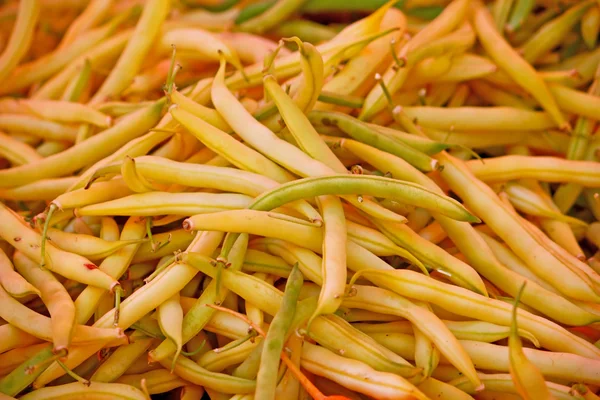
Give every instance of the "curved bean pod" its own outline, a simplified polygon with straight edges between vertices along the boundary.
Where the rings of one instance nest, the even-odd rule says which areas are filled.
[[[425,106],[402,107],[405,113],[412,120],[416,119],[421,126],[448,131],[476,131],[481,130],[485,131],[496,130],[520,131],[527,130],[537,131],[550,129],[556,126],[554,122],[546,113],[526,110],[510,107],[466,107],[452,108]]]
[[[457,202],[447,197],[436,194],[420,185],[383,177],[360,175],[353,175],[349,176],[332,176],[305,178],[284,184],[268,192],[261,194],[250,208],[256,210],[270,210],[291,201],[323,195],[359,194],[377,197],[392,198],[407,204],[433,210],[456,220],[472,222],[476,222],[480,220],[472,215]]]
[[[119,322],[119,327],[125,329],[133,324],[174,294],[180,291],[197,273],[196,269],[184,264],[172,264],[163,273],[149,283],[139,289],[125,299],[121,304]],[[212,254],[222,240],[223,235],[219,232],[205,232],[198,235],[195,241],[190,245],[190,249],[203,253]],[[74,368],[91,356],[103,346],[78,347],[71,349],[65,363],[69,368]],[[35,380],[34,387],[40,387],[65,374],[64,370],[54,363]],[[113,309],[97,320],[93,327],[106,327],[113,326],[115,317],[115,309]]]
[[[231,136],[199,118],[196,117],[184,110],[171,107],[170,112],[174,119],[183,125],[191,133],[214,152],[222,156],[240,169],[262,174],[278,182],[286,182],[294,179],[293,175],[283,169],[272,161],[261,154],[235,139]]]
[[[481,385],[472,362],[449,330],[433,312],[419,306],[407,299],[384,289],[373,287],[355,285],[356,295],[345,298],[343,304],[350,308],[361,308],[373,311],[400,316],[408,319],[432,341],[440,352],[448,359],[478,387]]]
[[[211,372],[201,367],[191,360],[186,357],[179,357],[174,367],[174,373],[189,382],[228,394],[237,394],[254,393],[256,386],[256,381],[232,376],[221,373]],[[170,368],[172,361],[172,357],[165,359],[159,362],[166,368]]]
[[[4,289],[0,288],[0,301],[3,305],[0,308],[0,314],[2,318],[14,326],[34,336],[47,341],[52,341],[53,337],[53,329],[51,319],[42,315],[26,307],[8,295]],[[110,341],[121,342],[127,338],[123,336],[121,329],[100,329],[83,325],[76,325],[72,336],[72,344],[78,344],[105,343]]]
[[[469,1],[461,0],[455,0],[448,6],[444,10],[437,18],[421,30],[402,47],[398,54],[399,58],[403,58],[413,50],[418,48],[429,42],[447,34],[463,21],[468,9]],[[359,119],[364,120],[370,120],[379,112],[385,108],[387,100],[380,85],[375,85],[371,90],[367,96],[362,110]],[[394,63],[383,74],[383,81],[392,95],[402,87],[407,80],[411,67],[406,67],[398,69]]]
[[[120,384],[125,384],[140,390],[147,391],[150,395],[155,394],[164,393],[189,384],[189,383],[166,369],[162,368],[138,374],[128,374],[120,377],[114,382]],[[145,381],[145,388],[142,387],[141,382],[143,378]]]
[[[4,251],[0,247],[0,285],[12,296],[16,298],[20,298],[32,295],[40,296],[40,291],[15,271],[12,263]]]
[[[539,276],[543,276],[546,281],[563,293],[575,299],[596,302],[600,297],[598,290],[594,285],[595,280],[567,259],[563,260],[560,254],[556,254],[542,238],[543,233],[530,230],[526,222],[504,204],[489,187],[475,177],[461,161],[449,155],[445,154],[437,156],[444,164],[443,177],[450,186],[465,202],[473,211],[483,216],[486,222],[527,264]]]
[[[301,362],[302,367],[311,372],[339,383],[345,387],[369,395],[376,396],[381,399],[417,399],[424,400],[428,398],[411,384],[399,376],[391,373],[376,371],[367,365],[359,361],[346,359],[322,347],[305,342],[304,341]]]
[[[519,293],[515,299],[511,319],[511,326],[509,338],[509,369],[513,381],[519,394],[526,400],[541,399],[553,399],[541,373],[527,358],[523,352],[523,348],[521,340],[517,332],[517,311],[519,302],[521,295],[527,285],[525,283],[521,288]]]
[[[501,301],[485,297],[462,288],[440,282],[413,271],[403,270],[386,271],[382,270],[366,270],[358,274],[374,280],[379,284],[384,283],[386,287],[400,294],[423,301],[432,303],[456,313],[485,321],[508,326],[510,319],[511,306]],[[557,324],[546,319],[519,309],[518,313],[522,328],[533,334],[539,341],[542,346],[550,350],[568,352],[600,360],[600,349],[596,348],[588,342],[572,334]],[[458,303],[464,305],[459,307]]]
[[[18,140],[7,134],[0,132],[0,155],[16,166],[26,164],[40,160],[42,157],[36,150],[29,145]]]
[[[222,285],[217,276],[203,291],[201,295],[191,308],[186,311],[182,327],[182,342],[186,343],[198,334],[205,326],[214,314],[214,309],[204,306],[208,304],[220,304],[226,299],[229,292],[228,289],[221,288]],[[248,235],[240,235],[234,244],[231,253],[230,265],[227,270],[237,271],[242,268],[244,255],[247,249]],[[151,351],[148,355],[150,360],[159,361],[174,354],[176,350],[175,346],[170,341],[163,341],[157,348]]]
[[[52,338],[54,346],[54,351],[61,351],[69,348],[76,323],[75,316],[75,306],[70,296],[65,288],[56,278],[52,273],[45,269],[40,268],[39,265],[29,259],[22,252],[16,252],[13,257],[17,269],[21,275],[39,289],[41,294],[41,298],[50,313],[52,325]]]
[[[521,47],[520,52],[523,58],[533,65],[542,56],[546,53],[551,50],[563,40],[567,33],[571,31],[589,8],[597,4],[596,1],[588,0],[574,6],[562,13],[556,18],[546,23],[532,35],[526,43]]]
[[[32,41],[37,21],[40,14],[40,2],[36,0],[26,0],[19,3],[19,9],[17,15],[17,19],[11,33],[9,42],[6,45],[0,57],[0,82],[3,82],[7,76],[11,73],[28,51]]]
[[[31,112],[41,118],[51,120],[67,123],[88,123],[102,128],[106,128],[110,126],[112,121],[110,117],[91,107],[81,104],[68,101],[36,100],[21,100],[25,107],[31,110]]]
[[[520,56],[506,41],[498,32],[495,27],[492,17],[486,7],[479,1],[475,1],[472,20],[478,37],[481,43],[487,52],[499,67],[506,71],[518,84],[535,98],[549,114],[557,126],[562,130],[571,130],[570,124],[560,112],[557,105],[546,84],[529,63]]]
[[[120,283],[116,280],[111,278],[107,275],[97,269],[97,266],[84,257],[61,250],[49,243],[46,246],[46,252],[45,259],[47,267],[51,270],[67,278],[83,283],[99,287],[112,291]],[[32,229],[18,216],[11,210],[0,203],[0,214],[5,222],[0,225],[0,236],[37,263],[41,263],[42,259],[39,249],[41,241],[40,235]]]

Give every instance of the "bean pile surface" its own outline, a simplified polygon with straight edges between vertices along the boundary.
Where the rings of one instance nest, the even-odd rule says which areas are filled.
[[[371,399],[492,400],[600,399],[600,92],[600,0],[263,0],[4,0],[0,4],[0,399],[365,400]]]

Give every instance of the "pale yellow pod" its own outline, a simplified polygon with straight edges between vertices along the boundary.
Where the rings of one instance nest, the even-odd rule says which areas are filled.
[[[15,139],[11,136],[0,131],[0,156],[6,159],[16,166],[34,162],[42,158],[42,157],[34,148],[27,144]]]
[[[181,29],[171,30],[163,35],[160,40],[159,44],[165,51],[170,51],[173,45],[177,50],[192,51],[195,57],[199,57],[206,60],[217,62],[221,54],[233,65],[238,69],[243,68],[238,56],[219,36],[205,30],[196,28]]]
[[[108,98],[117,96],[129,86],[131,80],[139,70],[156,37],[159,34],[162,24],[167,17],[170,10],[170,0],[151,0],[145,4],[143,11],[132,35],[120,56],[116,64],[111,70],[108,76],[90,101],[91,105],[99,104]]]
[[[52,324],[52,335],[55,351],[66,349],[70,346],[76,323],[75,316],[75,306],[69,294],[65,288],[50,271],[40,268],[39,265],[28,258],[22,252],[17,252],[13,257],[17,270],[40,291],[41,298],[50,313]]]
[[[509,43],[500,35],[495,26],[491,15],[481,0],[471,2],[473,6],[472,15],[472,19],[475,30],[480,41],[486,51],[496,63],[500,67],[508,73],[519,85],[533,96],[542,106],[548,113],[559,128],[570,131],[570,124],[560,112],[557,105],[546,84],[531,65],[521,57],[517,51],[513,49]]]
[[[114,0],[91,0],[85,9],[70,25],[64,35],[59,45],[59,48],[64,48],[74,41],[75,41],[78,36],[92,28],[100,22],[106,15],[114,4]]]
[[[12,263],[4,251],[0,247],[0,285],[12,296],[16,298],[22,298],[34,294],[32,295],[40,296],[40,291],[33,285],[15,271]]]
[[[47,233],[48,239],[61,249],[73,253],[83,256],[93,261],[97,261],[102,260],[121,249],[132,244],[138,244],[144,239],[130,240],[125,240],[109,241],[90,235],[65,232],[58,229],[49,228]]]
[[[89,380],[93,382],[112,382],[116,380],[122,375],[126,373],[131,365],[142,355],[144,355],[147,350],[152,344],[155,339],[151,338],[137,338],[134,342],[117,348],[100,366],[93,374]]]
[[[100,112],[91,107],[81,104],[68,101],[36,100],[28,99],[21,101],[31,112],[41,118],[67,123],[88,123],[102,128],[106,128],[110,126],[112,121],[111,117]]]
[[[92,383],[88,386],[78,382],[42,388],[33,391],[25,395],[20,397],[20,399],[31,400],[42,400],[55,399],[76,400],[84,398],[107,398],[118,400],[147,400],[147,396],[140,390],[130,385],[114,383]]]
[[[174,294],[179,292],[197,273],[197,269],[184,264],[172,264],[164,270],[162,274],[127,297],[121,304],[119,322],[119,327],[124,329],[136,322]],[[197,236],[190,246],[188,251],[197,252],[206,255],[213,254],[223,238],[223,234],[219,232],[201,232]],[[101,348],[96,346],[72,348],[65,363],[70,368],[74,368],[84,361]],[[34,383],[34,387],[40,387],[64,374],[64,370],[58,364],[53,364],[40,375]],[[108,327],[113,326],[115,318],[114,308],[93,324],[97,327]]]
[[[183,311],[180,304],[179,293],[177,293],[158,306],[158,320],[160,328],[163,333],[168,338],[175,344],[176,348],[174,359],[176,360],[182,350],[183,342],[182,337]]]
[[[301,362],[302,367],[310,372],[327,378],[352,390],[382,399],[414,399],[427,400],[428,397],[407,381],[398,375],[385,372],[379,372],[359,361],[344,358],[322,347],[304,341]]]
[[[37,138],[55,141],[65,141],[70,143],[74,143],[78,130],[71,126],[55,122],[42,119],[31,115],[19,114],[2,114],[0,117],[0,129],[14,133],[25,133]]]
[[[0,56],[0,83],[4,83],[5,78],[11,73],[21,60],[27,54],[33,38],[34,32],[40,13],[40,2],[37,0],[23,0],[18,3],[19,7],[15,24],[11,34],[10,39],[4,50]]]

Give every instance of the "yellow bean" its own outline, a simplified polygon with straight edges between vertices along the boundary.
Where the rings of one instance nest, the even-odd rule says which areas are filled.
[[[146,388],[149,394],[155,394],[164,393],[185,385],[190,383],[171,373],[166,369],[162,368],[143,373],[130,375],[124,375],[118,378],[115,382],[115,384],[122,384],[139,390],[143,390],[141,384],[143,378],[145,381]]]
[[[409,270],[396,270],[390,271],[378,270],[362,271],[362,275],[376,279],[379,285],[385,284],[389,289],[412,298],[432,303],[461,315],[465,315],[485,321],[508,326],[511,306],[501,301],[481,296],[465,289],[443,283]],[[521,326],[535,336],[543,347],[556,351],[570,352],[585,357],[600,358],[600,351],[585,340],[572,334],[560,326],[548,320],[525,311],[519,310],[519,317],[521,321]],[[459,307],[457,301],[463,302],[464,307]]]
[[[106,16],[114,2],[114,0],[94,0],[89,2],[89,3],[82,13],[78,16],[68,28],[63,37],[59,45],[60,48],[63,48],[75,41],[78,36],[98,24]]]
[[[450,32],[463,21],[468,7],[469,2],[464,0],[455,0],[431,23],[421,30],[400,49],[399,57],[404,57],[412,51],[432,40],[439,38]],[[374,115],[385,108],[386,104],[386,100],[382,88],[377,84],[367,96],[359,118],[363,120],[371,120]],[[401,88],[405,82],[411,69],[410,67],[404,67],[396,71],[395,64],[392,64],[383,75],[383,81],[391,93],[393,94]]]
[[[75,306],[67,291],[51,272],[45,269],[39,268],[39,265],[29,259],[22,252],[16,252],[13,257],[17,270],[40,291],[42,300],[46,306],[50,314],[52,323],[52,337],[55,351],[66,349],[70,346],[76,322],[75,319]]]
[[[444,165],[443,178],[449,183],[452,189],[458,193],[468,206],[476,212],[485,217],[487,223],[527,264],[537,275],[541,276],[564,294],[579,300],[597,301],[598,294],[591,278],[578,268],[571,267],[568,263],[564,263],[542,245],[539,238],[533,235],[522,225],[520,217],[509,210],[500,200],[490,188],[474,176],[461,161],[448,155],[438,156]],[[562,271],[558,278],[557,271]]]
[[[88,123],[105,129],[111,125],[112,119],[108,116],[88,106],[67,101],[33,100],[20,100],[31,112],[41,118],[68,123]]]
[[[25,0],[20,2],[16,21],[11,33],[10,39],[0,57],[0,82],[4,83],[4,81],[27,53],[31,44],[33,38],[34,30],[40,14],[40,2],[37,0]]]
[[[382,399],[411,398],[424,400],[428,398],[407,381],[397,375],[385,372],[378,372],[362,362],[343,358],[324,348],[304,342],[301,363],[302,367],[315,374],[323,376],[352,390]]]
[[[18,216],[4,205],[0,204],[0,214],[5,222],[0,229],[0,236],[13,245],[13,246],[38,263],[44,261],[50,270],[70,279],[84,283],[100,287],[111,291],[120,283],[97,269],[97,266],[85,258],[81,256],[61,250],[49,243],[46,246],[46,254],[44,259],[42,259],[39,249],[41,238],[39,234],[32,229]]]
[[[26,280],[14,270],[14,266],[4,251],[0,248],[0,285],[12,296],[16,298],[22,298],[34,294],[32,295],[40,296],[40,291],[33,285]]]
[[[54,398],[59,398],[67,400],[74,400],[84,398],[87,396],[91,397],[130,400],[147,400],[147,396],[140,390],[130,385],[114,383],[93,383],[88,386],[77,382],[39,389],[20,397],[26,400],[40,400]]]
[[[499,67],[506,71],[520,86],[531,94],[542,106],[548,113],[556,125],[562,130],[566,130],[570,131],[570,126],[568,122],[560,112],[554,99],[544,82],[537,73],[505,40],[498,32],[495,27],[493,20],[489,12],[481,2],[478,0],[473,2],[474,7],[472,20],[477,34],[481,43],[487,52]]]
[[[34,162],[42,158],[31,146],[15,139],[11,136],[4,133],[0,132],[0,156],[6,159],[16,166]]]
[[[509,107],[462,107],[454,109],[450,109],[439,107],[418,106],[414,107],[402,107],[409,118],[417,120],[419,124],[425,127],[449,131],[476,131],[481,130],[488,131],[492,130],[517,131],[529,130],[536,131],[549,129],[555,127],[555,124],[546,113],[525,110]]]
[[[148,52],[154,40],[160,31],[163,22],[166,18],[170,7],[169,1],[165,0],[151,0],[145,5],[141,16],[132,35],[117,62],[101,86],[96,92],[90,101],[91,106],[105,101],[108,97],[116,97],[129,85],[130,81],[140,69],[144,57]]]

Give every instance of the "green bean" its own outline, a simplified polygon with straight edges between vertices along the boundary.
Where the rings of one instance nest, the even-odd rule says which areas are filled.
[[[228,394],[241,394],[254,392],[256,385],[256,381],[231,376],[221,373],[211,372],[201,367],[191,360],[185,357],[179,357],[174,369],[174,373],[189,382]],[[160,362],[166,368],[170,367],[172,360],[168,358]]]
[[[277,376],[274,372],[278,369],[280,354],[283,349],[284,343],[284,339],[294,318],[296,306],[300,288],[303,283],[303,277],[297,265],[295,265],[287,281],[281,305],[268,329],[260,364],[254,396],[258,398],[267,400],[275,398],[275,391],[277,383]]]
[[[573,132],[571,136],[566,154],[568,160],[583,160],[594,161],[595,157],[591,151],[589,141],[594,125],[591,119],[580,116],[577,121]],[[561,212],[566,212],[571,208],[582,191],[582,187],[573,183],[567,183],[561,185],[556,191],[553,198]],[[596,96],[600,95],[600,66],[596,71],[593,83],[588,90],[588,93]]]
[[[441,320],[459,340],[470,340],[491,343],[507,338],[511,328],[482,321],[461,321]],[[386,323],[355,323],[351,325],[366,333],[395,333],[410,334],[414,331],[411,321],[397,321]],[[537,338],[527,331],[519,328],[518,332],[520,336],[526,338],[537,347],[540,347]]]
[[[259,272],[284,278],[288,277],[292,269],[285,259],[254,249],[247,249],[242,269],[246,272]]]
[[[181,290],[196,274],[197,270],[184,264],[175,263],[171,265],[155,279],[137,290],[121,303],[119,325],[122,329],[126,329],[171,296]],[[190,250],[211,254],[215,251],[224,236],[219,232],[204,232],[197,235],[196,239],[190,246]],[[101,348],[103,344],[99,346],[76,347],[70,350],[66,363],[70,368],[74,368]],[[61,367],[54,364],[35,380],[34,386],[39,387],[63,375]],[[94,323],[95,328],[113,326],[116,309],[112,309]]]
[[[506,29],[510,32],[514,32],[521,28],[522,25],[532,11],[535,5],[535,0],[517,0],[514,6],[508,21]]]
[[[417,388],[398,375],[385,372],[376,371],[363,362],[344,358],[322,347],[311,344],[305,340],[303,345],[302,358],[302,367],[317,375],[323,376],[335,382],[341,383],[348,388],[372,396],[391,399],[396,398],[412,398],[420,400],[428,399]]]
[[[339,112],[325,111],[312,111],[309,115],[312,123],[318,123],[327,126],[333,126],[339,128],[344,132],[354,139],[398,156],[404,159],[421,170],[426,172],[434,170],[437,166],[437,162],[425,154],[399,141],[394,140],[378,132],[364,123],[348,115]]]
[[[379,346],[375,345],[371,340],[366,339],[364,335],[348,334],[346,328],[340,331],[340,323],[333,315],[316,317],[311,326],[310,335],[321,342],[331,343],[331,338],[338,337],[343,334],[342,338],[331,345],[339,346],[340,340],[344,343],[344,353],[347,357],[359,359],[373,367],[382,370],[392,371],[408,376],[414,376],[418,371],[400,358],[387,352]],[[254,305],[271,315],[276,314],[282,297],[281,292],[264,281],[243,273],[226,269],[222,271],[223,284],[231,290],[245,299],[252,301]],[[209,276],[216,276],[216,269],[210,265],[210,259],[190,253],[183,257],[183,260],[196,267]],[[313,297],[301,302],[297,308],[298,321],[314,312],[317,303]]]
[[[273,254],[282,258],[289,264],[295,264],[297,263],[304,277],[320,286],[322,285],[322,274],[321,269],[322,259],[312,251],[304,247],[298,246],[287,241],[269,238],[261,238],[254,240],[250,243],[251,247],[263,249],[269,253]]]
[[[250,18],[239,24],[239,15],[236,21],[240,30],[241,30],[260,34],[278,25],[299,8],[301,7],[305,0],[283,0],[275,3],[263,12],[258,14],[254,17]]]
[[[348,95],[343,95],[332,92],[326,91],[322,91],[318,98],[318,100],[324,103],[353,108],[357,109],[362,107],[364,99],[360,97],[356,96]]]
[[[271,75],[264,78],[265,90],[274,102],[278,109],[289,130],[301,149],[311,156],[320,161],[337,173],[347,173],[346,169],[320,137],[300,108],[294,102],[283,90],[277,83]],[[320,90],[320,86],[316,86],[313,91],[317,94]],[[316,95],[314,99],[316,102]]]
[[[305,178],[284,184],[268,192],[262,194],[256,198],[250,209],[257,210],[269,210],[298,199],[326,195],[357,194],[396,199],[404,203],[436,211],[460,221],[479,222],[478,218],[473,216],[457,202],[447,197],[436,194],[420,185],[383,177],[360,175],[353,175],[349,176],[332,176]]]
[[[34,355],[14,369],[7,375],[0,380],[0,392],[14,397],[26,388],[56,359],[66,354],[66,350],[61,351],[58,355],[53,352],[53,345],[48,345],[48,346]]]
[[[503,33],[512,7],[515,0],[499,0],[494,3],[493,9],[493,15],[497,30],[502,34]]]
[[[302,176],[319,176],[343,172],[310,156],[295,146],[279,138],[269,129],[257,121],[241,104],[226,85],[224,77],[225,69],[225,61],[221,58],[221,63],[211,89],[211,97],[216,108],[232,128],[251,146],[295,174]],[[360,203],[356,197],[352,196],[346,199],[360,208],[381,218],[398,220],[403,218],[393,213],[367,198]],[[310,148],[317,152],[321,157],[326,156],[330,150],[319,140]],[[343,165],[334,159],[327,158],[331,163],[336,162],[338,168]],[[313,137],[317,134],[309,131],[305,134]],[[370,18],[378,18],[378,15],[374,14]],[[307,143],[306,136],[303,143]]]
[[[416,135],[403,132],[396,129],[369,123],[367,125],[383,134],[392,138],[395,140],[400,141],[426,154],[431,155],[436,154],[451,147],[451,145],[443,142],[444,141],[436,141],[429,139],[426,137],[421,137]]]
[[[582,220],[566,215],[554,210],[544,202],[543,198],[532,190],[520,184],[509,182],[504,187],[504,192],[508,194],[509,199],[515,208],[528,214],[551,219],[575,225],[579,225],[586,226],[587,224]]]
[[[241,364],[233,370],[232,376],[248,379],[255,379],[258,374],[258,372],[264,344],[264,340],[261,340],[258,344]]]

